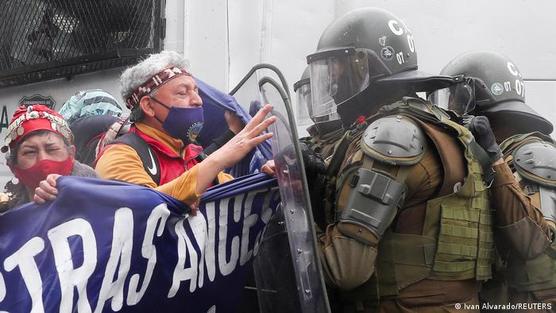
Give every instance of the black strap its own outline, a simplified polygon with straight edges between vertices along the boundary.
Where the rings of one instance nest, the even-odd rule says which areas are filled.
[[[346,153],[350,143],[352,143],[348,140],[346,136],[344,136],[341,141],[332,158],[327,171],[327,176],[332,177],[330,176],[335,176],[338,172]]]
[[[206,156],[210,155],[212,153],[220,148],[235,136],[235,134],[229,129],[220,136],[214,139],[210,145],[206,148],[203,151]]]
[[[342,138],[340,143],[334,153],[328,167],[326,175],[330,177],[336,176],[339,170],[344,159],[348,149],[353,140],[353,136],[352,131],[348,131]]]
[[[128,133],[117,138],[113,143],[118,143],[127,145],[131,147],[136,151],[140,158],[143,164],[145,171],[158,186],[160,183],[160,176],[161,174],[159,161],[155,154],[146,142],[135,133]]]

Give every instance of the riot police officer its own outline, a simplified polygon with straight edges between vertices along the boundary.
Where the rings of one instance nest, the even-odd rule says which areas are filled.
[[[310,136],[301,141],[310,146],[312,150],[319,154],[324,159],[328,158],[333,152],[333,143],[340,139],[343,134],[343,130],[342,123],[334,107],[330,108],[324,107],[312,102],[310,78],[309,73],[309,66],[304,71],[299,81],[294,84],[294,91],[296,95],[298,107],[305,107],[310,118],[314,124],[310,126],[307,130]]]
[[[489,120],[497,140],[512,171],[504,167],[499,175],[506,177],[495,184],[493,190],[493,206],[496,210],[495,219],[495,230],[497,249],[503,260],[500,276],[504,277],[508,287],[508,299],[502,299],[502,303],[530,303],[551,304],[551,307],[528,308],[535,312],[553,312],[556,305],[556,245],[554,241],[556,214],[556,146],[554,141],[549,135],[553,129],[553,125],[525,103],[525,94],[522,76],[515,64],[508,58],[498,53],[481,51],[466,53],[455,58],[440,73],[447,75],[463,75],[462,84],[437,93],[443,95],[436,98],[451,109],[461,114],[484,115]],[[510,190],[514,197],[505,197],[499,192],[502,188]],[[512,205],[511,202],[519,202],[523,205]],[[513,176],[518,177],[519,183],[514,180]]]
[[[338,113],[345,129],[342,138],[334,143],[334,152],[327,167],[332,193],[328,194],[322,205],[333,209],[326,231],[320,236],[321,258],[328,284],[338,289],[341,312],[431,312],[472,311],[470,305],[478,305],[478,282],[490,278],[493,248],[490,206],[482,168],[494,165],[495,170],[504,164],[497,150],[482,164],[471,150],[477,146],[470,131],[449,119],[449,115],[439,108],[416,96],[416,92],[440,89],[450,85],[456,80],[446,76],[432,76],[419,71],[413,35],[402,21],[387,11],[373,8],[365,8],[350,12],[334,21],[321,36],[316,53],[308,56],[312,102],[328,114]],[[491,129],[480,129],[476,134],[487,139],[493,138]],[[494,181],[501,179],[496,171]],[[483,141],[484,149],[491,148]]]
[[[333,151],[333,143],[339,139],[343,133],[342,124],[337,114],[333,114],[329,115],[324,112],[320,112],[315,115],[312,104],[311,89],[309,73],[309,68],[307,67],[302,74],[301,78],[293,85],[299,110],[305,110],[309,118],[314,124],[307,128],[309,136],[300,138],[299,142],[307,179],[312,182],[308,187],[310,193],[309,197],[313,208],[319,207],[322,197],[326,190],[325,159],[328,158]],[[325,210],[313,210],[313,218],[317,226],[321,228],[326,226],[326,221]]]

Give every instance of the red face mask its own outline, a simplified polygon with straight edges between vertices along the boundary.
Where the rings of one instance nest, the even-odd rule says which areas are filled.
[[[45,159],[39,161],[31,167],[26,169],[22,169],[16,166],[12,167],[12,169],[15,175],[26,187],[31,188],[35,188],[39,186],[40,181],[45,180],[49,174],[58,174],[64,176],[66,176],[70,174],[73,168],[74,159],[70,155],[66,160],[62,161],[56,161]]]

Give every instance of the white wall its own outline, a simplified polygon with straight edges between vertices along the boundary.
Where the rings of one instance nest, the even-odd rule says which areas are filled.
[[[186,57],[190,60],[192,73],[199,76],[209,83],[220,88],[225,88],[228,84],[228,42],[227,37],[228,35],[227,0],[213,0],[209,1],[189,0],[185,0],[185,15],[183,27],[184,27],[184,46],[183,51]],[[170,5],[181,0],[171,0],[167,2]],[[166,27],[180,27],[180,25],[169,25]],[[167,14],[171,9],[167,8]]]

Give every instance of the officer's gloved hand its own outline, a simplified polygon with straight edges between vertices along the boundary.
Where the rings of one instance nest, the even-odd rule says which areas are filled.
[[[302,142],[299,144],[308,180],[310,180],[320,174],[326,174],[326,167],[322,157],[311,149],[310,149],[308,145]]]
[[[497,143],[489,121],[486,116],[474,116],[469,122],[466,126],[471,132],[475,138],[475,140],[487,153],[492,164],[504,156],[503,155],[499,146]]]
[[[325,208],[325,197],[327,189],[327,184],[328,182],[326,174],[326,166],[321,156],[313,150],[304,142],[299,143],[300,148],[306,173],[306,177],[308,182],[309,194],[311,204],[313,219],[321,230],[325,230],[327,225],[327,214]]]

